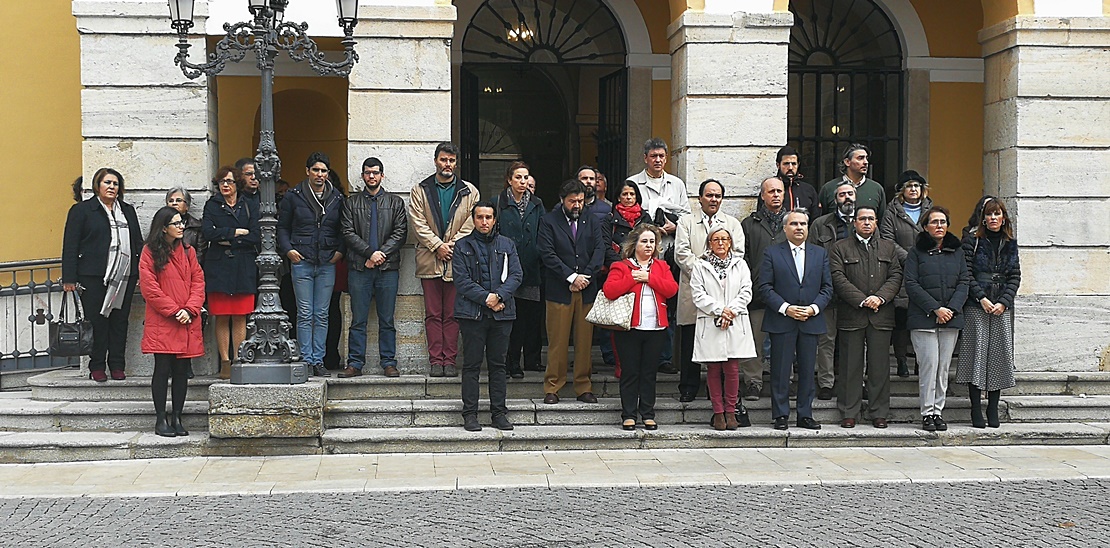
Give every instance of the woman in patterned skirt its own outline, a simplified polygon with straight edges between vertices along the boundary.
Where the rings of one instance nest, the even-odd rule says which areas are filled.
[[[1001,390],[1015,386],[1013,352],[1012,307],[1020,282],[1020,272],[1017,242],[1014,238],[1011,219],[1003,202],[989,195],[982,202],[978,225],[965,237],[962,244],[972,279],[964,312],[966,317],[959,348],[956,382],[968,384],[971,403],[971,417],[973,426],[979,428],[1000,426],[998,407]],[[987,391],[988,399],[985,421],[981,405],[981,391]]]

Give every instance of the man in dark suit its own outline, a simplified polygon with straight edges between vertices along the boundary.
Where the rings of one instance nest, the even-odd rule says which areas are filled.
[[[773,427],[778,430],[786,430],[788,426],[789,406],[788,393],[792,363],[798,363],[797,426],[813,430],[820,429],[820,424],[813,419],[811,405],[815,395],[814,373],[818,336],[827,330],[821,312],[830,304],[833,293],[828,257],[824,249],[816,245],[806,245],[808,230],[808,214],[799,209],[787,214],[784,220],[784,229],[788,241],[771,246],[765,251],[759,277],[759,291],[767,306],[762,329],[771,336],[771,382]]]
[[[564,183],[560,190],[561,205],[554,208],[542,218],[539,225],[537,243],[544,267],[544,276],[548,337],[548,363],[545,375],[544,389],[545,393],[544,403],[554,404],[559,402],[557,393],[566,384],[570,333],[573,325],[576,354],[574,368],[574,387],[578,401],[596,403],[590,378],[593,326],[585,319],[604,280],[599,276],[604,263],[606,244],[601,227],[594,215],[582,215],[586,190],[583,184],[575,179]]]

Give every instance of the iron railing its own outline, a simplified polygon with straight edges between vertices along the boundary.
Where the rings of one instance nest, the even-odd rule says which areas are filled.
[[[48,325],[60,308],[62,296],[61,271],[61,259],[37,260],[0,263],[0,372],[80,365],[80,358],[55,358],[48,354]]]

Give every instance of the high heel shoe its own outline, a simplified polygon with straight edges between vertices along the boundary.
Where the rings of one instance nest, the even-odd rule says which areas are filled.
[[[633,419],[625,419],[622,424],[622,429],[626,431],[635,431],[636,421]]]
[[[726,429],[726,421],[724,413],[714,413],[711,421],[711,425],[715,430],[722,431]]]
[[[230,379],[231,373],[231,364],[230,360],[220,359],[220,370],[218,376],[219,379],[227,380]]]

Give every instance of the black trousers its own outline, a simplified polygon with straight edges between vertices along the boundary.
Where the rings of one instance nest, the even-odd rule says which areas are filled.
[[[484,318],[480,320],[458,319],[459,325],[463,340],[463,357],[462,386],[463,416],[476,416],[478,412],[479,386],[480,369],[484,358],[487,363],[490,403],[490,409],[493,416],[503,415],[507,414],[506,399],[506,369],[505,358],[511,330],[513,325],[512,321],[498,321],[491,318]]]
[[[616,352],[619,356],[622,370],[619,382],[622,411],[622,420],[636,419],[638,413],[641,419],[655,419],[656,381],[660,355],[666,338],[664,330],[650,331],[633,329],[629,331],[619,331],[615,333]]]
[[[680,374],[679,390],[681,394],[691,394],[696,398],[701,386],[701,364],[692,363],[692,354],[696,325],[678,325],[679,352],[678,359]]]
[[[108,290],[101,277],[81,276],[78,281],[84,288],[80,296],[85,317],[91,321],[93,329],[93,347],[89,367],[90,371],[103,371],[107,369],[123,371],[125,367],[125,348],[129,323],[129,316],[135,288],[138,277],[132,277],[126,287],[123,305],[120,309],[112,311],[108,317],[99,314]]]
[[[178,415],[182,412],[188,389],[188,373],[191,363],[190,359],[180,358],[171,354],[155,354],[155,368],[152,378],[152,397],[155,409],[158,413],[165,413],[166,405],[167,385],[172,377],[172,412]]]
[[[340,352],[339,345],[343,327],[343,321],[341,301],[342,292],[335,291],[332,295],[329,307],[329,311],[328,330],[325,343],[325,353],[323,365],[328,369],[341,369],[343,362]]]
[[[509,337],[506,356],[506,364],[510,371],[520,371],[522,368],[520,360],[523,351],[524,366],[540,366],[542,345],[541,335],[544,330],[543,324],[546,313],[546,307],[544,301],[532,301],[519,298],[515,298],[517,317],[512,323],[511,333]]]

